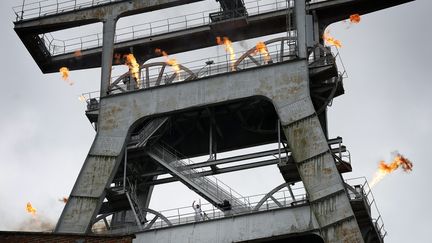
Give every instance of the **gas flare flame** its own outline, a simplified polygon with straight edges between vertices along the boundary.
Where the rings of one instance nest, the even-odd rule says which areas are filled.
[[[26,205],[26,211],[32,215],[33,216],[37,215],[36,214],[36,210],[29,201]]]
[[[174,58],[170,58],[168,54],[164,51],[156,47],[155,52],[158,55],[162,55],[164,57],[165,61],[165,63],[169,65],[174,71],[178,77],[179,80],[180,78],[180,71],[181,71],[176,59]]]
[[[322,37],[325,42],[326,43],[331,46],[337,46],[335,47],[340,48],[342,47],[342,43],[338,40],[334,38],[330,35],[330,30],[329,32],[328,30],[324,32],[323,37]]]
[[[86,100],[85,96],[81,95],[78,97],[79,102],[80,101],[83,102],[87,101]]]
[[[370,184],[371,189],[374,186],[378,183],[387,175],[399,168],[402,168],[404,172],[408,172],[412,171],[413,165],[411,161],[402,155],[398,153],[395,156],[395,157],[391,163],[387,164],[383,161],[381,161],[379,165],[378,170],[375,174],[375,175]]]
[[[360,23],[361,19],[361,16],[358,14],[352,14],[349,19],[350,21],[350,23],[355,24],[356,24]]]
[[[65,203],[65,205],[68,201],[68,198],[66,197],[61,197],[63,198],[59,198],[58,201],[61,202]]]
[[[139,79],[139,65],[136,60],[133,54],[128,54],[124,56],[126,60],[125,64],[128,66],[130,74],[131,74],[137,83],[138,83]]]
[[[73,55],[74,55],[74,57],[78,58],[82,56],[82,54],[81,50],[76,50]]]
[[[223,45],[225,49],[225,51],[229,53],[230,56],[231,68],[232,71],[235,71],[234,62],[235,64],[236,58],[233,47],[232,48],[232,43],[228,37],[221,37],[217,36],[216,39],[217,44],[219,45]]]
[[[267,64],[268,64],[271,59],[271,58],[268,51],[267,47],[264,42],[258,42],[256,45],[256,50],[255,48],[254,54],[260,53],[261,54],[264,56],[264,63]]]
[[[59,71],[61,75],[63,80],[67,83],[72,86],[73,84],[73,80],[72,82],[69,78],[69,69],[66,67],[61,67],[59,70]]]

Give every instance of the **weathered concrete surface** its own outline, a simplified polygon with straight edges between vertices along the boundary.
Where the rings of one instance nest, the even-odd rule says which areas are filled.
[[[282,125],[294,158],[297,163],[297,167],[301,178],[308,193],[312,208],[321,228],[321,234],[326,242],[364,242],[348,198],[340,175],[336,167],[335,162],[316,114],[298,120],[297,121],[285,120],[281,119]]]
[[[203,79],[176,83],[166,86],[160,86],[148,89],[102,98],[101,103],[100,116],[108,119],[100,119],[99,125],[100,129],[118,133],[118,126],[127,124],[132,125],[138,118],[156,115],[164,115],[174,112],[179,112],[197,107],[207,106],[255,96],[259,96],[269,99],[274,105],[276,110],[284,121],[293,122],[304,117],[314,114],[313,106],[309,101],[308,84],[304,81],[308,68],[306,61],[293,61],[248,70],[214,76]]]
[[[285,235],[292,233],[304,233],[308,232],[318,234],[319,226],[309,206],[305,206],[293,208],[286,208],[260,212],[215,220],[203,222],[196,224],[189,224],[138,233],[133,241],[135,243],[159,242],[170,243],[198,242],[215,243],[227,243],[251,240],[271,237]]]
[[[321,228],[321,234],[326,242],[363,242],[362,236],[348,198],[340,175],[337,170],[334,160],[326,143],[326,139],[319,123],[317,116],[313,115],[296,122],[289,124],[282,122],[285,134],[288,139],[288,144],[292,151],[301,178],[308,193],[312,208]]]
[[[363,242],[350,205],[339,174],[316,115],[309,94],[307,60],[297,60],[238,72],[211,77],[204,79],[178,83],[102,98],[100,103],[99,130],[88,156],[71,195],[71,202],[65,207],[57,227],[57,232],[68,232],[81,233],[89,229],[92,219],[98,211],[104,197],[104,188],[108,186],[112,179],[121,160],[123,148],[128,134],[129,128],[142,118],[157,115],[163,116],[193,108],[213,105],[254,96],[260,96],[270,100],[274,105],[282,124],[291,149],[298,166],[299,172],[312,203],[312,212],[316,218],[326,242]],[[327,232],[335,232],[339,235],[333,235]],[[288,217],[280,221],[289,221]]]
[[[104,190],[110,183],[122,158],[123,149],[129,129],[136,122],[143,117],[166,114],[173,112],[179,112],[183,110],[226,102],[254,96],[261,96],[273,101],[277,111],[284,120],[293,121],[309,115],[313,114],[313,105],[306,102],[308,98],[308,86],[301,75],[307,74],[307,61],[294,61],[230,74],[226,74],[205,79],[179,83],[110,97],[102,98],[100,104],[99,126],[97,135],[88,155],[70,196],[70,202],[66,206],[56,228],[56,232],[81,233],[88,231],[91,224],[91,219],[95,217],[104,197]]]

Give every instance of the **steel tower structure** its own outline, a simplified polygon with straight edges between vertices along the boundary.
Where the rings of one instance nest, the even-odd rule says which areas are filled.
[[[57,72],[62,65],[72,70],[101,67],[101,87],[99,97],[88,97],[87,117],[95,126],[97,134],[55,229],[58,233],[89,233],[96,221],[104,220],[107,229],[114,233],[129,231],[136,232],[138,241],[145,242],[224,242],[293,240],[300,242],[382,242],[384,234],[380,225],[371,218],[367,189],[364,185],[353,187],[344,182],[341,173],[351,171],[351,166],[342,155],[346,150],[340,138],[330,139],[327,133],[326,107],[333,98],[343,94],[342,77],[337,68],[334,57],[329,48],[323,46],[322,34],[327,25],[348,18],[352,13],[365,14],[405,3],[412,0],[276,0],[266,11],[251,7],[242,0],[219,0],[220,10],[203,16],[198,22],[187,17],[174,29],[169,21],[162,31],[151,26],[143,31],[123,39],[116,32],[116,22],[123,17],[193,3],[201,0],[102,0],[97,1],[67,1],[46,5],[42,2],[21,5],[16,10],[15,30],[43,73]],[[234,62],[216,63],[209,60],[204,67],[197,69],[178,64],[179,72],[170,72],[171,62],[145,62],[156,56],[154,48],[161,48],[171,54],[183,52],[216,45],[215,37],[228,35],[233,42],[278,33],[287,33],[284,37],[265,41],[270,56],[258,58],[254,47]],[[154,185],[180,181],[212,204],[217,211],[206,215],[208,220],[191,224],[178,217],[176,221],[148,207]],[[223,183],[214,179],[211,175],[277,164],[286,183],[275,188],[256,204],[252,204]],[[49,33],[98,22],[103,22],[103,34],[96,36],[91,45],[81,38],[78,44],[58,43]],[[111,78],[111,68],[119,58],[132,52],[141,64],[136,73],[128,72],[115,79]],[[217,153],[273,143],[279,144],[279,149],[240,155],[225,159],[217,159]],[[302,182],[307,195],[300,199],[295,197],[290,184]],[[287,188],[291,199],[281,201],[272,196],[282,188]],[[190,163],[189,158],[209,154],[209,160],[201,163]],[[257,161],[221,168],[217,166],[256,158]],[[262,206],[269,198],[278,209],[262,210]],[[173,177],[158,179],[158,175],[169,173]],[[156,233],[156,222],[161,222]],[[265,156],[276,156],[272,160]]]

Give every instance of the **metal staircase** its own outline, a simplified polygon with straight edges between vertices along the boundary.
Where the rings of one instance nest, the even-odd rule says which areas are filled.
[[[136,189],[134,185],[130,183],[127,184],[129,185],[128,187],[125,191],[125,193],[131,207],[131,209],[135,217],[137,224],[140,228],[142,231],[143,227],[143,226],[147,221],[145,217],[145,213],[143,213],[139,205],[140,205],[138,198],[136,194]]]
[[[168,121],[169,117],[159,117],[161,118],[156,118],[152,120],[146,125],[142,128],[138,134],[131,137],[131,140],[130,145],[133,145],[132,149],[133,148],[141,148],[145,147],[148,141],[159,128],[167,121]]]
[[[241,200],[242,196],[231,188],[214,177],[206,177],[200,176],[199,171],[190,167],[193,162],[187,159],[182,159],[174,149],[170,148],[166,145],[156,144],[149,148],[147,154],[170,172],[173,176],[177,177],[187,186],[221,210],[226,212],[239,213],[245,212],[250,210],[248,203]]]

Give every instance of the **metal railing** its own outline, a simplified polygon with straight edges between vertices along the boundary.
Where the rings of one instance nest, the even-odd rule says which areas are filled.
[[[202,218],[198,221],[206,221],[223,218],[229,216],[247,214],[256,212],[272,210],[282,208],[288,208],[296,206],[300,206],[308,204],[307,194],[301,182],[300,182],[298,187],[292,189],[292,191],[286,190],[280,190],[268,197],[268,194],[260,194],[241,198],[242,201],[248,202],[250,210],[235,213],[227,215],[212,204],[208,203],[201,204],[202,213]],[[351,200],[363,200],[372,209],[371,212],[372,222],[375,227],[382,238],[386,236],[387,233],[384,228],[384,224],[366,179],[365,177],[346,179],[345,182],[353,186],[358,192],[356,193],[349,191],[348,195]],[[197,222],[194,209],[190,206],[158,211],[168,219],[173,226]],[[99,233],[132,233],[141,230],[136,226],[127,226],[129,227],[120,226],[116,228],[111,227],[108,231],[102,223],[94,226],[93,230]],[[159,219],[147,230],[169,227],[169,226],[163,219]],[[256,206],[266,197],[267,198],[258,210],[252,210]]]
[[[273,198],[278,201],[279,205],[270,198],[267,199],[257,211],[250,210],[248,211],[243,211],[237,210],[238,213],[229,214],[229,216],[245,214],[262,211],[267,211],[277,209],[282,205],[282,208],[287,208],[308,203],[306,193],[303,187],[291,189],[295,198],[295,199],[292,198],[290,192],[287,190],[282,190],[273,194]],[[197,222],[194,209],[190,206],[158,211],[170,221],[173,226]],[[201,203],[202,217],[199,221],[208,221],[227,217],[227,214],[226,214],[210,203]],[[242,201],[247,201],[251,209],[255,207],[267,194],[259,194],[241,198]],[[130,233],[139,231],[138,226],[130,226],[126,228],[120,226],[117,228],[110,227],[109,233]],[[158,219],[149,230],[167,227],[169,227],[165,221],[161,219]],[[108,231],[102,223],[92,228],[99,233],[105,233]]]
[[[276,63],[290,60],[295,58],[295,46],[291,45],[285,41],[283,51],[282,53],[280,43],[273,43],[267,46],[267,47],[271,62],[266,63],[264,55],[260,53],[257,53],[253,55],[254,60],[249,58],[245,59],[240,63],[234,67],[235,60],[231,61],[228,54],[211,57],[195,60],[190,62],[182,63],[182,65],[189,68],[195,75],[197,79],[220,74],[257,67],[257,62],[260,65],[265,65],[271,63]],[[170,79],[175,72],[174,70],[167,71],[169,68],[161,68],[154,67],[149,69],[147,74],[144,68],[141,69],[139,75],[139,79],[135,81],[140,84],[133,89],[145,89],[163,85],[167,83],[166,80]],[[112,83],[119,83],[117,78],[124,78],[123,84],[117,84],[115,89],[110,90],[110,94],[115,94],[121,92],[127,91],[128,87],[127,81],[131,78],[128,76],[120,75],[112,78]],[[182,82],[186,80],[190,80],[188,73],[179,72],[180,73],[177,79],[173,81],[174,83],[178,82]],[[236,57],[240,56],[245,52],[235,52]],[[145,82],[149,85],[144,86]],[[160,71],[164,72],[162,76]]]
[[[93,7],[115,2],[125,1],[127,0],[47,0],[29,1],[23,0],[21,5],[14,6],[13,10],[16,16],[16,21],[27,19],[42,17],[67,12],[73,11],[81,9]],[[253,0],[245,3],[246,7],[251,4],[255,2],[264,1],[262,0]],[[308,3],[317,3],[326,1],[330,0],[312,0]],[[278,2],[286,2],[287,0],[278,0]],[[289,1],[293,2],[293,0],[289,0]]]
[[[168,117],[159,117],[161,118],[156,118],[147,123],[140,131],[135,134],[131,135],[130,141],[129,144],[132,144],[138,147],[145,145],[148,140],[157,130],[160,127],[170,118]]]
[[[188,29],[200,26],[204,26],[211,23],[210,17],[210,13],[219,11],[219,9],[213,9],[165,19],[116,29],[115,43],[118,43],[161,34],[176,31]],[[98,33],[87,35],[65,40],[56,39],[51,33],[46,33],[40,35],[51,55],[58,55],[102,46],[103,41],[103,37],[102,33]],[[261,14],[285,9],[289,6],[293,6],[293,0],[290,0],[289,5],[287,0],[252,0],[245,3],[246,8],[249,16],[257,15]],[[101,1],[104,2],[116,2],[113,0]]]
[[[160,157],[164,161],[172,168],[178,173],[182,175],[208,193],[219,199],[219,203],[222,204],[224,200],[228,200],[231,204],[232,209],[235,211],[234,209],[244,210],[248,208],[249,202],[240,200],[244,198],[241,194],[236,191],[213,176],[209,176],[205,177],[200,175],[200,173],[206,171],[203,169],[195,169],[190,166],[194,163],[190,159],[186,158],[173,148],[168,145],[159,143],[159,144],[153,146],[149,149],[149,153],[153,153]]]
[[[230,72],[233,72],[233,67],[234,61],[230,60],[228,53],[223,55],[209,57],[188,62],[182,64],[183,66],[187,66],[195,75],[197,79]],[[295,45],[290,44],[287,40],[283,44],[283,52],[280,43],[274,43],[267,45],[268,52],[272,62],[265,63],[265,58],[263,54],[257,53],[253,56],[254,60],[250,59],[245,59],[236,66],[236,70],[242,70],[254,67],[257,67],[257,62],[261,65],[265,65],[271,63],[278,63],[296,58],[295,51]],[[145,69],[140,69],[139,78],[136,82],[142,85],[134,88],[135,89],[145,89],[163,85],[167,83],[165,81],[171,78],[175,71],[169,68],[164,68],[164,74],[161,76],[162,67],[153,67],[148,69],[148,76]],[[335,60],[334,54],[330,51],[330,47],[325,47],[328,49],[326,53],[322,52],[320,57],[316,58],[312,53],[309,58],[309,63],[315,65],[318,63],[321,65],[325,65],[334,64]],[[112,77],[112,83],[116,82],[120,78],[124,78],[123,83],[119,82],[116,87],[110,90],[110,94],[122,93],[129,90],[126,78],[130,80],[129,75],[122,75]],[[99,100],[99,91],[87,93],[82,94],[82,99],[86,101],[88,105],[88,108],[93,107],[89,105],[91,100]],[[176,80],[172,81],[175,83],[187,80],[191,80],[188,73],[183,73],[181,72]],[[236,52],[236,58],[245,52]],[[148,86],[143,85],[148,79]],[[336,56],[340,56],[336,48],[337,53]],[[343,74],[347,73],[343,69]]]
[[[13,10],[16,16],[16,21],[27,19],[43,17],[45,16],[58,14],[60,13],[73,11],[86,8],[89,8],[115,2],[126,1],[124,0],[51,0],[29,1],[23,0],[23,4],[13,7]]]
[[[348,194],[351,200],[356,200],[361,199],[367,204],[370,216],[372,218],[372,222],[382,240],[388,234],[384,227],[384,223],[381,215],[378,208],[374,197],[371,189],[366,178],[364,177],[359,177],[357,178],[347,179],[346,182],[354,186],[356,193],[352,192],[348,190]]]
[[[100,92],[98,91],[94,91],[92,92],[87,92],[82,94],[78,97],[80,101],[86,102],[87,106],[87,111],[99,110],[99,106]]]

